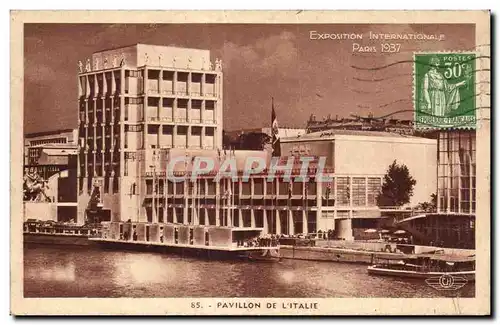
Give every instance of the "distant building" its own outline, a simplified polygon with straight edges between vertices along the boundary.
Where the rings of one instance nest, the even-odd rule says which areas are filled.
[[[69,146],[78,144],[78,129],[62,129],[52,131],[32,133],[26,134],[24,138],[24,147],[25,165],[32,165],[36,164],[42,153],[44,146],[57,145],[63,145],[61,146],[69,145]]]
[[[413,120],[403,120],[397,119],[365,117],[345,118],[340,118],[336,117],[333,119],[329,116],[321,120],[316,120],[316,116],[312,115],[311,116],[307,123],[306,129],[308,133],[330,130],[348,130],[371,131],[379,131],[403,134],[414,135],[415,133]]]
[[[25,137],[25,158],[23,188],[24,196],[24,219],[32,219],[62,221],[72,220],[76,221],[77,211],[77,130],[71,129],[53,131],[28,134]]]

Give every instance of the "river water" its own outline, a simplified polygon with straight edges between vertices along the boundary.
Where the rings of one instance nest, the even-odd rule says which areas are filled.
[[[270,297],[443,297],[448,296],[473,297],[475,288],[472,282],[457,291],[449,292],[436,290],[421,280],[411,280],[367,275],[366,265],[289,260],[276,263],[235,261],[210,261],[158,253],[100,250],[96,248],[86,247],[26,244],[24,248],[24,297]]]

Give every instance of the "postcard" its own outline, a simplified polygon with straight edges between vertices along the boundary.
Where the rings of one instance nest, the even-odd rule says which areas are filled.
[[[490,231],[490,11],[291,11],[12,11],[11,16],[11,311],[12,315],[485,315],[491,314]]]

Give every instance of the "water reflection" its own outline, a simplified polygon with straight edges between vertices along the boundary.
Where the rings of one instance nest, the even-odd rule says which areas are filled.
[[[47,266],[47,268],[39,270],[35,269],[30,269],[25,272],[25,276],[32,279],[36,278],[44,281],[53,282],[51,281],[60,282],[70,282],[75,281],[76,277],[75,266],[73,262],[68,262],[67,264],[61,265],[57,265]]]
[[[447,295],[470,297],[474,296],[474,285],[468,285],[458,292],[446,293],[435,290],[419,280],[411,281],[367,275],[365,265],[288,260],[278,263],[263,263],[235,261],[209,261],[155,253],[108,251],[86,248],[34,245],[25,246],[24,261],[25,278],[24,285],[26,297],[208,297],[212,296],[225,297],[437,297]]]

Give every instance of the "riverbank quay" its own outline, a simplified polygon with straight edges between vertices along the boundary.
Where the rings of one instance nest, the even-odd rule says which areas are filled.
[[[441,255],[444,257],[467,257],[475,255],[475,251],[466,249],[451,249],[428,246],[408,245],[398,245],[390,243],[376,242],[363,242],[331,241],[327,243],[319,240],[314,247],[309,247],[285,245],[280,245],[280,258],[316,261],[339,262],[363,264],[373,264],[374,260],[379,259],[391,259],[404,258],[409,254],[426,254],[433,253]]]

